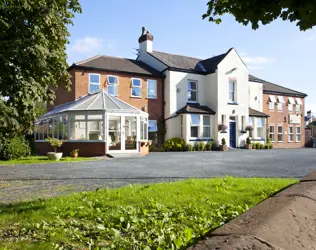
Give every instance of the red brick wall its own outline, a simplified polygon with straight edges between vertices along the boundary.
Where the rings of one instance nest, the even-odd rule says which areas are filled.
[[[89,73],[96,73],[101,75],[101,86],[106,89],[107,85],[107,75],[113,75],[118,76],[119,85],[118,88],[118,98],[124,101],[137,108],[141,109],[145,106],[147,107],[147,111],[145,111],[149,113],[149,119],[156,120],[163,116],[164,107],[163,94],[163,79],[155,77],[147,76],[141,76],[137,74],[123,73],[108,72],[93,70],[72,69],[71,72],[73,84],[71,93],[66,91],[60,87],[56,90],[56,99],[53,105],[59,105],[76,99],[87,94],[89,85]],[[142,97],[140,98],[131,97],[131,77],[142,79]],[[147,79],[157,80],[157,99],[147,99]]]
[[[70,152],[75,149],[79,149],[79,156],[86,157],[100,156],[104,156],[106,153],[106,143],[102,142],[65,142],[62,146],[58,151],[63,152],[63,156],[70,156]],[[37,142],[35,143],[36,149],[38,154],[42,155],[46,155],[47,152],[53,152],[53,150],[50,145],[46,142]]]
[[[304,115],[305,105],[304,98],[300,98],[302,103],[301,110],[298,114],[295,110],[295,105],[293,105],[293,112],[288,111],[288,96],[283,96],[284,102],[283,107],[283,111],[278,111],[276,104],[274,111],[269,109],[269,98],[270,94],[263,94],[263,112],[269,115],[267,129],[269,126],[274,124],[275,128],[275,141],[273,144],[274,148],[297,148],[304,147],[305,143],[305,133],[304,126],[305,128]],[[289,124],[289,114],[297,114],[300,116],[301,124]],[[278,134],[277,128],[278,124],[283,124],[283,142],[278,144],[277,139]],[[296,129],[297,125],[301,127],[301,142],[295,142],[296,136]],[[293,142],[289,142],[289,138],[288,134],[289,130],[289,125],[293,125],[294,130],[293,137],[294,137]],[[276,100],[277,100],[277,95],[274,95]],[[296,97],[293,97],[295,101]]]

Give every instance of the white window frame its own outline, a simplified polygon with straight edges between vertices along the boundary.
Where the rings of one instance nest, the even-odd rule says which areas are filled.
[[[293,142],[294,140],[294,126],[292,125],[288,127],[288,142]],[[292,129],[292,133],[290,133],[290,129]],[[290,139],[291,137],[289,136],[292,136],[292,140]]]
[[[237,103],[237,93],[236,95],[237,91],[236,92],[237,88],[237,80],[235,79],[229,79],[229,93],[227,94],[229,94],[228,98],[229,96],[228,100],[229,98],[229,103]],[[233,84],[234,88],[233,92],[231,91],[230,86],[231,86],[230,84],[231,82],[235,83]],[[230,94],[233,93],[233,100],[230,99]]]
[[[271,141],[271,142],[275,142],[275,126],[276,125],[273,124],[269,125],[269,137]],[[271,127],[273,127],[273,132],[271,131]],[[272,139],[271,136],[271,135],[273,135]]]
[[[97,85],[99,88],[100,91],[101,79],[101,74],[93,73],[89,73],[89,83],[88,92],[90,93],[94,93],[96,92],[91,92],[90,89],[90,85]],[[98,76],[99,78],[99,83],[95,83],[91,82],[90,77],[93,75]]]
[[[136,98],[142,98],[142,80],[139,78],[131,78],[131,83],[132,81],[131,86],[131,97]],[[134,95],[133,94],[133,88],[137,88],[140,89],[140,96]],[[139,80],[140,82],[140,86],[134,86],[134,80]]]
[[[264,118],[260,117],[256,117],[255,119],[256,123],[256,134],[257,138],[264,138],[262,137],[264,134]],[[263,126],[260,126],[258,125],[258,121],[261,121],[262,125]],[[260,133],[258,133],[260,128],[261,132],[263,133],[259,136]]]
[[[273,102],[269,102],[269,110],[275,110],[275,103]]]
[[[189,97],[187,102],[190,103],[198,103],[198,81],[196,80],[188,80],[187,83],[187,93],[189,93],[190,91],[190,98],[192,97],[191,92],[197,92],[196,93],[196,98],[195,102],[194,100],[189,100]],[[190,89],[188,88],[188,84],[189,82],[193,82],[196,83],[196,90],[192,89]]]
[[[277,142],[283,143],[281,142],[283,142],[283,125],[282,124],[278,124],[277,129],[277,133],[278,137],[277,138]],[[279,127],[281,127],[282,129],[282,133],[279,133]],[[279,135],[282,135],[282,139],[280,142],[279,139]]]
[[[197,139],[199,136],[200,128],[201,118],[199,114],[190,114],[190,138],[195,139]],[[197,127],[197,137],[192,137],[191,134],[191,128],[193,127]],[[192,124],[192,115],[196,115],[197,116],[199,120],[198,124]]]
[[[202,133],[203,137],[201,138],[211,138],[211,116],[207,115],[202,115]],[[204,125],[204,117],[207,117],[205,116],[209,117],[209,121],[210,121],[209,125]],[[204,137],[204,130],[206,129],[210,130],[209,131],[210,136],[208,137]]]
[[[183,115],[180,115],[180,138],[183,138]]]
[[[295,108],[295,112],[301,112],[301,105],[300,104],[296,104]]]
[[[147,79],[147,97],[149,99],[157,99],[157,80],[151,79]],[[149,93],[149,82],[155,82],[155,97],[151,97],[148,95]]]
[[[278,111],[283,111],[283,103],[279,102],[278,101],[277,106]]]
[[[289,103],[288,106],[288,111],[293,112],[293,104]]]
[[[295,135],[296,142],[301,142],[301,126],[296,126],[296,137]],[[300,129],[300,133],[298,133],[298,129],[297,131],[298,127]],[[300,139],[299,141],[298,139],[298,134]]]
[[[158,130],[157,120],[148,120],[148,133],[151,132],[157,132]],[[156,124],[156,129],[154,130],[149,130],[149,123],[151,122],[155,122]]]
[[[112,86],[116,85],[117,91],[117,95],[113,95],[114,96],[118,96],[119,94],[118,88],[119,84],[119,81],[118,76],[112,75],[107,75],[107,93],[111,95],[108,91],[108,86]],[[117,79],[117,83],[115,84],[110,83],[109,81],[109,77],[113,77]]]

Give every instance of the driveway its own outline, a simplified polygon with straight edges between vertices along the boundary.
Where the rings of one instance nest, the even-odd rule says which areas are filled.
[[[248,151],[246,150],[233,150],[226,152],[186,152],[164,153],[152,153],[145,157],[139,158],[127,158],[111,159],[103,161],[97,161],[74,163],[19,165],[4,167],[0,167],[0,202],[7,202],[40,197],[47,197],[69,193],[74,191],[91,190],[104,187],[116,187],[130,184],[139,183],[171,181],[188,178],[206,178],[224,176],[228,175],[232,176],[247,177],[289,177],[300,178],[312,171],[316,170],[316,149],[275,149],[271,150]]]

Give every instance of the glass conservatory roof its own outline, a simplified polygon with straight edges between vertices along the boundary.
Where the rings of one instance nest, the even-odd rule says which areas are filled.
[[[88,94],[72,102],[67,103],[57,106],[52,110],[42,115],[39,119],[48,118],[46,117],[55,116],[61,113],[72,111],[102,111],[114,113],[131,113],[135,114],[136,113],[140,114],[149,115],[148,114],[113,96],[108,94],[103,90],[92,94]]]

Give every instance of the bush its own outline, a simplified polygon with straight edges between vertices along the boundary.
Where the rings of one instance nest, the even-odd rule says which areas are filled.
[[[27,141],[24,136],[17,136],[15,137],[6,139],[2,139],[0,142],[0,159],[3,160],[8,160],[17,159],[23,157],[28,156],[31,154],[31,150],[28,142]]]
[[[205,150],[207,150],[208,151],[212,149],[213,143],[210,141],[208,141],[205,146]]]
[[[246,144],[248,145],[252,144],[251,143],[249,136],[246,140]]]
[[[254,144],[256,145],[256,149],[261,149],[261,144],[259,143]]]
[[[265,146],[264,144],[264,149],[269,149],[269,145],[267,143]]]
[[[200,150],[203,151],[205,150],[205,146],[206,147],[204,142],[202,142],[204,141],[200,142]]]
[[[186,144],[185,147],[185,149],[183,150],[188,151],[193,151],[193,147],[192,144]]]
[[[170,139],[165,142],[163,147],[165,151],[183,151],[185,148],[185,141],[181,138],[173,138],[171,139]]]
[[[260,144],[260,149],[264,149],[264,144]]]
[[[252,145],[252,149],[256,149],[256,144],[254,143],[250,144]]]
[[[64,140],[60,140],[55,138],[48,137],[46,140],[54,150],[56,153],[58,149],[59,148],[60,148],[65,141]]]
[[[200,143],[198,143],[196,142],[193,147],[193,151],[200,151],[201,150],[201,146]]]
[[[218,146],[216,142],[213,142],[211,146],[211,150],[215,151],[215,149],[216,151]]]
[[[271,144],[266,144],[268,145],[268,149],[272,149],[273,147],[274,146],[270,143]]]

